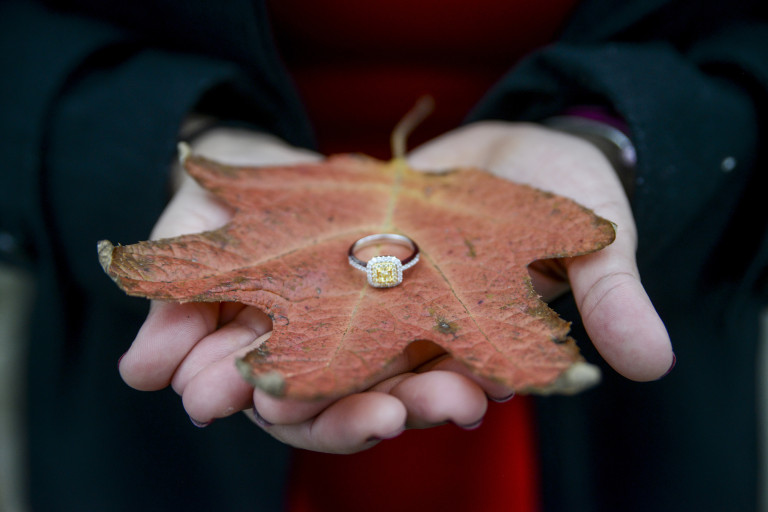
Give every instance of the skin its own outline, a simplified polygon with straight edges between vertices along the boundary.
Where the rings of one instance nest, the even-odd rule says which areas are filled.
[[[127,384],[139,390],[158,390],[170,385],[181,397],[191,420],[200,426],[241,411],[277,439],[295,447],[331,453],[353,453],[400,434],[405,428],[427,428],[450,421],[465,428],[475,428],[483,418],[489,400],[506,401],[514,391],[475,377],[432,344],[413,344],[400,358],[383,381],[358,393],[318,402],[300,402],[277,399],[251,387],[236,372],[234,360],[260,344],[271,329],[271,320],[257,309],[239,304],[174,304],[153,302],[148,316],[131,347],[120,361],[120,374]],[[530,124],[483,121],[454,130],[416,149],[408,158],[413,167],[426,170],[465,166],[481,167],[500,176],[570,197],[617,224],[616,242],[595,254],[531,265],[534,286],[547,301],[571,289],[587,331],[603,358],[619,373],[637,382],[659,379],[672,367],[674,357],[668,334],[642,286],[635,259],[637,235],[628,200],[612,167],[597,149],[579,138]],[[230,129],[217,129],[197,140],[193,151],[227,163],[260,165],[314,161],[319,156],[290,146],[271,136]],[[152,232],[153,239],[218,228],[229,220],[233,212],[189,178],[181,176],[179,189]]]

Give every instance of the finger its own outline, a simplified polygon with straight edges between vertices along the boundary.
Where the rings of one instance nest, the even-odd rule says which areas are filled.
[[[479,426],[487,408],[485,392],[478,383],[466,376],[450,370],[444,371],[431,371],[419,374],[411,373],[398,375],[375,386],[373,390],[392,394],[403,402],[408,412],[407,428],[427,428],[443,424],[450,421],[465,429],[473,429]],[[455,367],[464,366],[449,357],[444,361],[451,364],[437,366]],[[504,399],[512,398],[510,393]]]
[[[253,395],[254,406],[263,419],[272,424],[281,425],[299,423],[309,420],[335,401],[339,397],[309,401],[303,401],[272,397],[256,388]],[[413,369],[420,366],[433,359],[445,354],[444,350],[434,343],[424,340],[419,340],[408,345],[402,354],[396,357],[394,361],[387,366],[386,373],[381,376],[381,383],[369,389],[387,392],[394,384],[393,383]]]
[[[404,405],[396,398],[385,393],[373,392],[366,392],[347,396],[333,403],[313,419],[298,424],[286,425],[267,425],[251,411],[245,412],[249,417],[277,439],[294,447],[329,453],[354,453],[371,447],[379,440],[395,437],[403,431],[407,413]]]
[[[574,297],[589,336],[602,357],[618,372],[628,378],[639,381],[655,380],[664,375],[672,366],[674,356],[667,331],[641,284],[632,249],[627,247],[617,236],[617,242],[600,252],[568,261],[567,266]]]
[[[189,176],[185,174],[180,188],[161,215],[151,233],[151,239],[167,238],[204,231],[216,229],[226,224],[232,217],[234,212],[230,206],[202,187]]]
[[[507,400],[512,393],[508,388],[473,375],[467,367],[449,357],[444,357],[433,368],[443,370],[439,375],[432,375],[424,379],[428,390],[441,393],[435,409],[430,411],[426,418],[420,414],[413,417],[412,424],[409,409],[409,427],[422,428],[454,420],[459,421],[462,426],[471,425],[484,414],[485,406],[484,390],[479,383],[483,383],[499,401]],[[254,407],[263,420],[272,425],[283,425],[303,422],[317,415],[332,403],[333,399],[314,401],[298,401],[275,398],[257,389],[253,398]],[[370,391],[394,394],[404,392],[406,397],[410,397],[411,383],[399,388],[402,382],[419,376],[414,373],[401,373],[385,380],[372,387]],[[444,402],[454,400],[456,408],[444,407]],[[458,374],[455,379],[447,374],[449,372]],[[439,387],[447,382],[448,385],[440,392]],[[419,403],[413,413],[423,408]],[[470,415],[474,421],[466,420]],[[418,371],[427,371],[420,367]],[[457,392],[451,391],[456,386]],[[416,379],[416,384],[422,380]],[[453,397],[446,400],[446,396]]]
[[[637,235],[629,203],[613,170],[605,160],[589,159],[592,175],[599,179],[585,180],[572,190],[575,198],[594,210],[596,214],[613,221],[616,227],[616,237],[611,245],[593,254],[564,260],[570,284],[586,330],[600,354],[617,372],[630,379],[640,381],[655,380],[667,373],[674,359],[670,339],[664,326],[642,285],[635,258]],[[583,151],[597,151],[588,145]]]
[[[468,366],[446,354],[445,356],[438,358],[423,365],[417,369],[417,373],[422,373],[426,371],[443,371],[456,373],[468,379],[473,382],[482,389],[488,398],[496,402],[506,402],[514,396],[514,389],[475,374]]]
[[[194,140],[193,153],[230,165],[250,166],[257,165],[285,165],[314,162],[322,159],[322,155],[310,150],[293,146],[275,136],[262,132],[257,132],[247,129],[220,126],[206,132]]]
[[[450,371],[431,371],[421,374],[415,374],[402,380],[390,390],[390,394],[400,400],[406,408],[408,416],[406,424],[408,428],[427,428],[450,421],[463,428],[468,429],[476,428],[480,423],[487,409],[487,400],[484,392],[475,382],[464,376]]]
[[[253,407],[265,422],[271,425],[286,425],[302,423],[311,419],[316,416],[336,400],[335,398],[331,398],[319,400],[304,401],[276,398],[258,389],[254,389],[252,398],[253,402]]]
[[[204,368],[216,362],[229,357],[245,348],[254,349],[264,341],[263,336],[271,331],[272,323],[268,315],[254,307],[245,307],[229,322],[199,341],[180,364],[172,380],[172,386],[177,393],[184,394],[188,383]],[[233,359],[231,367],[232,372],[236,373]]]
[[[235,360],[254,348],[259,342],[253,346],[244,348],[202,368],[193,378],[186,383],[182,396],[182,402],[186,411],[195,424],[206,424],[215,419],[229,416],[237,412],[252,408],[252,386],[242,378],[236,368]]]
[[[148,316],[128,351],[124,354],[119,363],[119,370],[122,378],[131,387],[141,390],[158,390],[168,386],[179,365],[199,340],[215,329],[218,315],[218,304],[198,303],[176,304],[153,301]]]

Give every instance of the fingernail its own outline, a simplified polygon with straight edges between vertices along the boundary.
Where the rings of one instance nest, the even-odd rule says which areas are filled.
[[[671,365],[664,375],[661,377],[665,377],[670,374],[676,365],[676,356],[673,352],[673,357]]]
[[[263,418],[255,407],[253,409],[252,407],[252,412],[254,419],[259,426],[263,428],[273,427],[273,424],[269,422]]]
[[[200,428],[204,428],[210,425],[213,421],[203,422],[201,422],[195,419],[190,416],[189,418],[191,422],[195,427]]]
[[[458,427],[464,430],[469,431],[474,430],[480,427],[483,421],[482,417],[481,419],[471,424],[467,425],[463,425],[457,424]]]
[[[372,436],[367,439],[366,438],[366,442],[377,442],[389,439],[392,439],[399,436],[405,431],[405,427],[401,427],[401,428],[387,435],[383,436]]]
[[[510,401],[515,395],[515,393],[513,392],[507,396],[500,398],[489,397],[491,401],[498,403],[502,403]]]
[[[127,353],[128,352],[124,352],[119,358],[117,363],[118,371],[120,367],[120,364],[123,359]]]

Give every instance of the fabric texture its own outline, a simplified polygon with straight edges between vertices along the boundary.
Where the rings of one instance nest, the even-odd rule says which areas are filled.
[[[0,231],[6,233],[3,258],[35,270],[37,299],[30,338],[27,392],[30,469],[28,494],[34,511],[227,509],[281,510],[289,451],[238,416],[197,431],[189,423],[172,391],[142,395],[125,387],[112,364],[128,346],[147,311],[144,302],[124,297],[100,271],[94,242],[105,237],[128,242],[145,238],[167,199],[167,172],[181,120],[191,109],[250,124],[305,147],[314,144],[305,114],[275,50],[264,5],[252,0],[129,2],[9,0],[0,4],[0,62],[5,72],[0,80],[0,158]],[[574,12],[557,42],[535,51],[506,74],[468,118],[538,121],[576,105],[608,105],[624,119],[639,155],[633,205],[640,233],[638,257],[645,286],[670,331],[679,364],[663,381],[639,385],[625,380],[607,369],[604,384],[580,396],[537,400],[543,495],[546,511],[757,510],[757,433],[755,373],[759,312],[766,303],[767,217],[761,196],[766,187],[765,126],[768,84],[768,30],[763,3],[672,0],[585,0]],[[566,298],[553,305],[573,326],[589,360],[601,361],[588,344],[572,303]]]

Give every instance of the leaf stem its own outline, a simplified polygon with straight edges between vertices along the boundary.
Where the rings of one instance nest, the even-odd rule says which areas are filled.
[[[434,99],[429,95],[419,98],[413,108],[398,122],[393,131],[391,137],[391,147],[394,160],[401,160],[405,158],[407,138],[418,125],[427,117],[431,114],[434,109]]]

